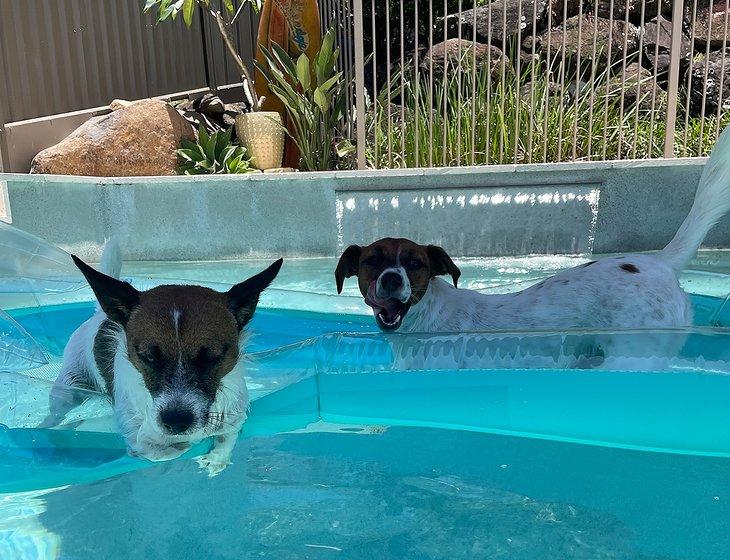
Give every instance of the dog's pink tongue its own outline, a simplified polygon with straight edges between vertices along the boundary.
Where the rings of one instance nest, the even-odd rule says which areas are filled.
[[[365,303],[374,309],[375,314],[383,310],[387,315],[391,316],[398,312],[402,303],[396,299],[392,298],[379,298],[376,293],[376,281],[373,281],[369,286],[367,294],[365,298]]]

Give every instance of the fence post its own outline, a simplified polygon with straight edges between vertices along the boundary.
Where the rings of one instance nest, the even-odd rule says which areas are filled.
[[[364,29],[364,18],[362,0],[353,0],[354,8],[355,85],[356,125],[356,137],[357,163],[358,169],[366,169],[365,145],[366,139],[365,105],[364,49],[363,31]]]
[[[672,19],[672,29],[669,78],[666,123],[666,132],[664,148],[664,157],[669,158],[674,157],[674,143],[677,113],[678,90],[680,75],[679,68],[681,53],[682,26],[684,7],[684,0],[675,0],[673,4]],[[657,26],[657,34],[660,34],[659,26]]]

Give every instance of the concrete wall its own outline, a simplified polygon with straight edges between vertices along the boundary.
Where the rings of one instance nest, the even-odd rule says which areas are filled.
[[[104,240],[112,235],[120,236],[127,258],[137,260],[191,260],[265,256],[333,256],[349,243],[367,243],[381,236],[400,235],[442,245],[455,256],[543,253],[599,253],[659,249],[669,241],[690,208],[704,159],[659,161],[548,164],[419,170],[245,175],[233,177],[189,177],[108,179],[0,174],[0,191],[5,180],[14,225],[94,261]],[[725,217],[706,238],[706,247],[730,247],[730,217]]]

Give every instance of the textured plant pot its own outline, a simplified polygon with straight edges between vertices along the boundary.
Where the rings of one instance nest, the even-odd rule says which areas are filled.
[[[248,155],[252,158],[251,165],[262,170],[281,167],[285,140],[285,131],[281,117],[278,112],[261,111],[236,115],[236,131],[240,140],[245,147]]]

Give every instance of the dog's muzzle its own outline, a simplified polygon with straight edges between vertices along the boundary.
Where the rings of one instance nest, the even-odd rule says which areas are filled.
[[[184,434],[189,431],[192,426],[196,423],[195,415],[192,410],[181,407],[169,407],[160,411],[159,418],[160,424],[165,432],[170,435],[179,435]]]
[[[182,382],[179,375],[168,389],[161,394],[156,400],[157,411],[157,421],[161,431],[170,436],[179,436],[191,434],[201,428],[210,403],[202,393]]]
[[[399,269],[388,269],[381,274],[378,279],[370,284],[364,302],[372,308],[379,328],[384,331],[393,331],[398,329],[410,307],[410,287],[408,279]]]

